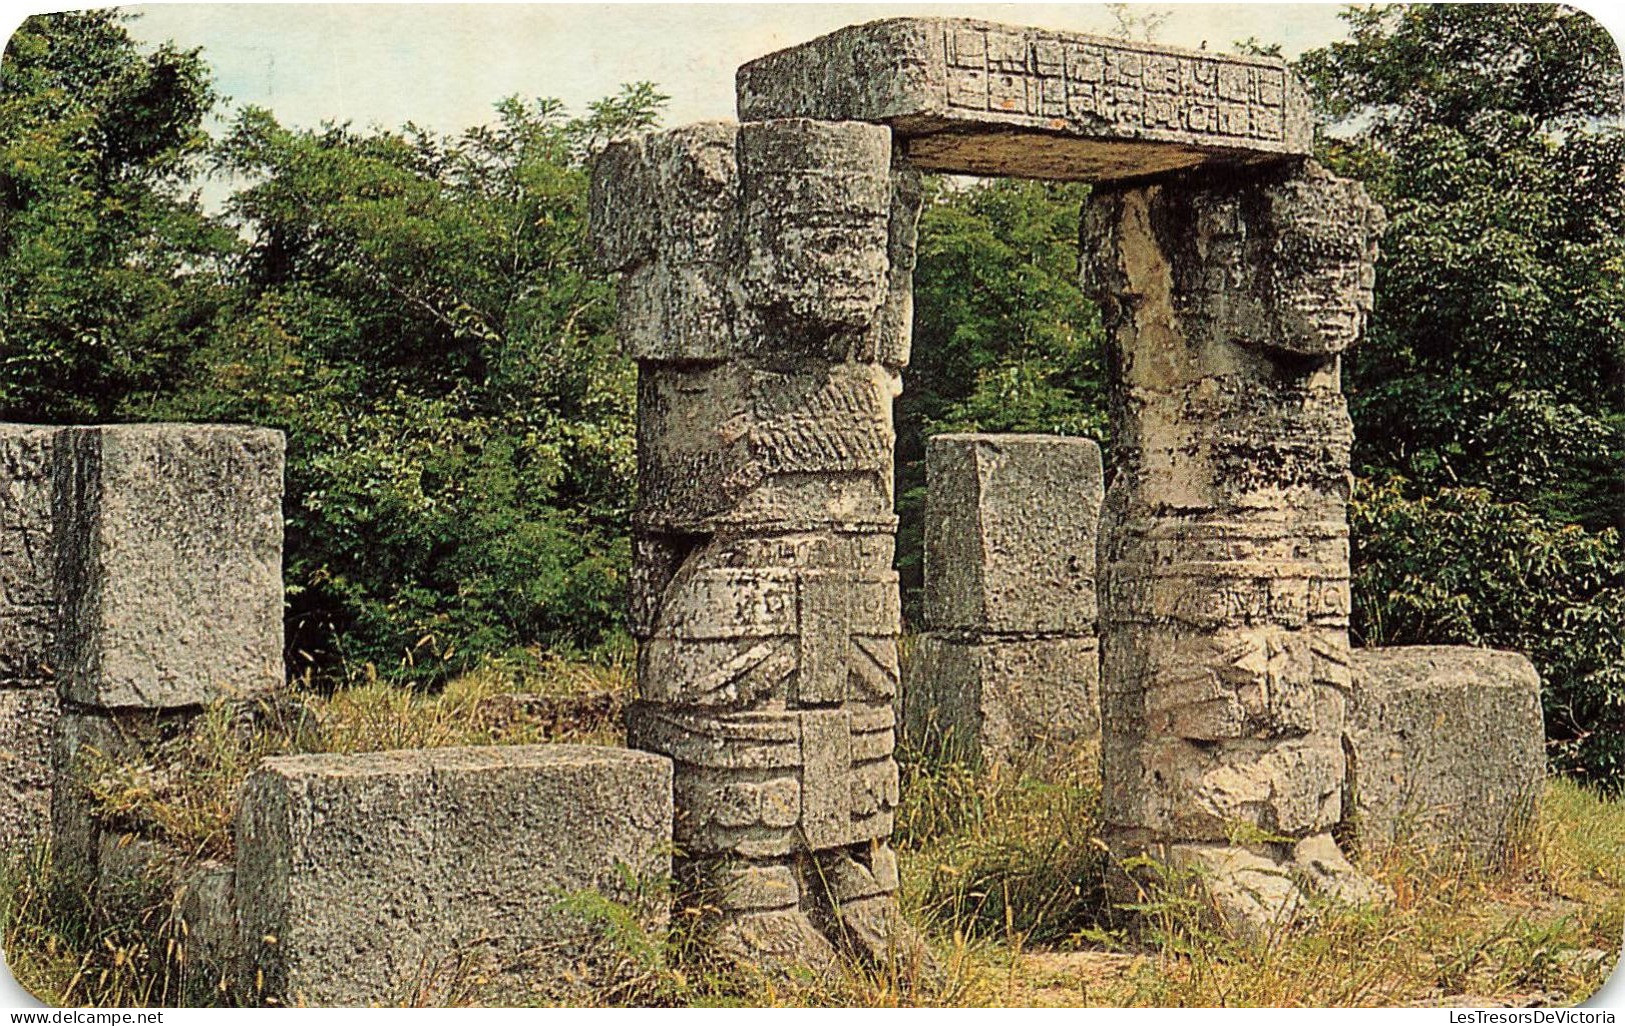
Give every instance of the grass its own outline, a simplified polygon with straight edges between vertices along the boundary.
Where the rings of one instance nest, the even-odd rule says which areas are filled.
[[[394,749],[545,743],[624,744],[620,705],[632,688],[632,668],[620,658],[605,662],[546,660],[536,669],[489,668],[458,678],[439,692],[427,693],[375,681],[321,695],[313,694],[244,711],[218,705],[205,710],[186,734],[157,744],[148,758],[111,760],[89,753],[82,772],[106,818],[199,858],[231,859],[231,828],[237,786],[265,756],[311,753],[351,753]]]
[[[895,839],[901,857],[904,911],[926,932],[943,968],[923,983],[887,968],[785,979],[712,959],[694,932],[700,909],[678,909],[669,928],[650,934],[614,904],[587,894],[565,899],[573,912],[597,926],[608,985],[536,980],[519,1003],[720,1006],[1025,1006],[1404,1005],[1448,1002],[1569,1004],[1586,999],[1608,978],[1625,928],[1625,807],[1562,779],[1549,782],[1541,814],[1499,866],[1483,866],[1451,853],[1406,844],[1367,858],[1365,868],[1395,891],[1395,905],[1381,910],[1316,907],[1308,925],[1261,941],[1243,941],[1210,930],[1187,881],[1171,880],[1144,910],[1158,943],[1148,946],[1115,925],[1101,885],[1108,858],[1097,835],[1099,798],[1092,752],[1061,752],[1031,764],[983,772],[907,758]],[[229,859],[231,802],[237,783],[264,754],[561,741],[619,745],[619,701],[632,687],[627,664],[556,663],[535,674],[496,668],[460,679],[436,695],[370,684],[244,717],[213,709],[172,750],[138,764],[99,767],[94,792],[110,817],[195,855]],[[14,854],[0,869],[0,922],[8,963],[21,983],[52,1004],[134,1005],[209,1001],[219,995],[187,977],[188,939],[175,927],[175,896],[160,890],[115,921],[52,899],[48,854],[37,849]],[[455,962],[408,984],[404,1004],[478,1004],[484,982],[473,967]]]

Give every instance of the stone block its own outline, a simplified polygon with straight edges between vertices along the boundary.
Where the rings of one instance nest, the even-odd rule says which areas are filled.
[[[1348,760],[1344,802],[1348,828],[1358,847],[1368,849],[1401,839],[1465,849],[1489,861],[1501,856],[1517,830],[1533,817],[1545,777],[1544,735],[1539,676],[1528,660],[1518,653],[1456,646],[1419,646],[1354,650],[1352,664],[1353,690],[1344,734]]]
[[[1097,617],[1095,587],[1096,539],[1103,493],[1100,449],[1092,440],[1054,436],[953,434],[932,437],[927,446],[928,489],[925,522],[925,618],[932,630],[1093,634]]]
[[[232,866],[214,861],[203,861],[188,865],[178,874],[174,900],[174,917],[183,925],[183,985],[188,989],[188,1004],[214,1004],[221,993],[229,992],[233,982],[240,949],[236,918],[235,891],[235,872]]]
[[[58,713],[58,700],[55,690],[50,688],[0,689],[0,848],[14,848],[46,832],[49,827],[52,780],[52,736]]]
[[[629,905],[640,926],[657,928],[669,913],[663,900],[637,888],[670,876],[672,807],[671,764],[659,756],[622,749],[568,745],[539,745],[267,758],[243,786],[236,825],[238,914],[244,945],[242,984],[249,1000],[295,1004],[353,1006],[404,1001],[457,963],[490,981],[492,999],[523,990],[525,979],[590,971],[592,928],[564,906],[568,897],[588,890]]]
[[[49,686],[54,602],[54,572],[52,493],[53,453],[62,429],[24,425],[0,424],[0,688]]]
[[[1100,739],[1099,652],[1094,637],[1062,637],[1038,639],[958,639],[936,634],[918,635],[906,665],[903,690],[905,735],[913,747],[986,765],[1015,763],[1062,745],[1080,745],[1098,752]]]
[[[56,520],[59,525],[58,590],[63,606],[56,668],[63,698],[83,705],[104,708],[173,708],[265,694],[282,682],[282,515],[283,437],[279,432],[245,427],[165,424],[78,428],[65,431],[56,450]]]
[[[898,18],[849,27],[743,65],[736,77],[740,121],[800,117],[877,122],[890,125],[913,163],[927,171],[1102,181],[1139,177],[1209,164],[1239,164],[1310,153],[1313,124],[1307,92],[1279,59],[1222,55],[1093,36],[961,19]]]

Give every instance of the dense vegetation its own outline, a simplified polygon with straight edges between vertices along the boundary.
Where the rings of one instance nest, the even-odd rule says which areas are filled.
[[[596,140],[656,124],[663,97],[640,84],[573,117],[551,101],[503,100],[492,124],[451,136],[424,130],[286,129],[268,110],[242,109],[218,140],[200,127],[218,103],[198,53],[138,47],[114,13],[89,12],[31,18],[8,44],[0,86],[0,420],[248,420],[289,433],[288,642],[292,665],[326,683],[368,678],[435,683],[494,658],[618,647],[631,475],[632,369],[613,352],[611,292],[584,249],[586,162]],[[1618,51],[1590,18],[1555,6],[1420,5],[1348,12],[1352,37],[1298,60],[1330,125],[1322,158],[1366,183],[1391,214],[1371,335],[1346,368],[1357,433],[1356,634],[1368,643],[1475,642],[1527,650],[1544,673],[1556,765],[1614,789],[1625,783],[1625,350],[1625,158]],[[900,567],[914,579],[924,437],[945,428],[1102,434],[1100,324],[1076,285],[1078,185],[932,181],[917,276],[916,354],[899,412]],[[239,187],[221,216],[207,216],[190,188],[202,170],[230,173]]]

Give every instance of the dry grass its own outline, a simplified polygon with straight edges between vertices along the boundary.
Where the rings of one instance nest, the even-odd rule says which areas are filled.
[[[1625,808],[1563,780],[1548,785],[1542,816],[1499,867],[1409,845],[1386,852],[1365,867],[1392,887],[1397,901],[1389,910],[1319,907],[1312,924],[1259,943],[1213,934],[1185,886],[1175,881],[1146,908],[1157,944],[1148,947],[1113,925],[1101,888],[1107,857],[1097,836],[1099,796],[1092,754],[1066,752],[1043,762],[986,773],[904,759],[904,797],[895,838],[902,860],[904,909],[931,939],[943,971],[922,983],[889,968],[786,979],[710,959],[694,932],[699,910],[679,910],[669,930],[650,935],[614,904],[581,895],[578,912],[601,927],[602,956],[615,965],[612,986],[592,988],[538,980],[523,1002],[669,1006],[1392,1005],[1447,1002],[1568,1004],[1586,999],[1608,977],[1625,924]],[[227,856],[235,784],[267,753],[558,741],[621,744],[616,699],[632,686],[627,664],[554,664],[538,675],[495,669],[461,679],[437,695],[415,694],[373,683],[308,700],[308,716],[284,707],[247,720],[217,710],[204,717],[187,743],[137,767],[103,767],[96,791],[110,815],[199,855]],[[185,986],[183,938],[176,938],[165,893],[115,923],[51,903],[49,860],[36,851],[15,856],[0,876],[0,912],[7,958],[19,980],[53,1004],[136,1005],[210,998]],[[403,999],[412,1004],[475,1003],[482,981],[457,965],[419,981]]]
[[[132,831],[158,838],[192,856],[229,860],[236,788],[264,756],[318,752],[345,753],[411,748],[548,743],[624,744],[620,703],[632,688],[632,669],[623,659],[604,662],[545,661],[523,672],[497,666],[457,679],[440,692],[426,693],[375,682],[244,710],[218,706],[206,710],[182,736],[165,741],[145,760],[111,760],[89,753],[81,770],[105,816]]]

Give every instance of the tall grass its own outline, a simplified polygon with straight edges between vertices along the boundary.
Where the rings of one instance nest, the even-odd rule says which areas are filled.
[[[1364,867],[1394,890],[1394,906],[1375,910],[1316,905],[1305,925],[1250,942],[1213,931],[1188,880],[1169,877],[1140,910],[1151,929],[1130,934],[1106,902],[1095,753],[1079,749],[985,771],[903,755],[904,797],[894,837],[901,859],[904,912],[928,934],[942,971],[916,979],[892,966],[785,975],[718,959],[697,931],[704,910],[677,908],[669,926],[651,931],[614,904],[586,894],[572,899],[574,911],[597,926],[600,963],[614,967],[601,987],[541,979],[502,1000],[536,1004],[876,1006],[1071,1005],[1400,1005],[1468,998],[1478,1003],[1566,1003],[1584,1000],[1608,977],[1625,927],[1625,807],[1562,779],[1548,784],[1541,815],[1497,866],[1408,842],[1367,856]],[[563,741],[620,744],[617,701],[631,686],[628,666],[557,664],[550,673],[518,679],[500,668],[463,678],[435,695],[367,684],[248,718],[212,709],[176,749],[140,766],[104,767],[94,790],[108,815],[196,855],[229,857],[232,799],[237,783],[266,753]],[[124,1005],[223,999],[186,979],[187,946],[172,913],[176,896],[159,893],[112,921],[53,898],[49,858],[38,848],[13,854],[0,868],[0,928],[9,964],[23,984],[49,1002]],[[475,1003],[492,997],[473,965],[454,960],[402,985],[406,1004]]]

